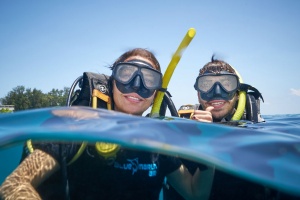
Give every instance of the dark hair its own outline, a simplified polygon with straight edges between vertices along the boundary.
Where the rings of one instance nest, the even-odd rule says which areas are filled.
[[[141,48],[136,48],[122,54],[113,64],[110,68],[113,70],[115,65],[120,62],[124,62],[127,58],[134,56],[140,56],[144,58],[148,59],[156,66],[153,66],[155,69],[161,72],[161,70],[160,65],[158,61],[155,57],[153,53],[145,49]]]
[[[207,63],[201,70],[200,68],[199,75],[201,75],[205,73],[211,73],[218,74],[222,71],[226,71],[233,74],[236,74],[235,70],[227,63],[221,60],[214,59],[214,56],[216,55],[212,55],[211,62]]]

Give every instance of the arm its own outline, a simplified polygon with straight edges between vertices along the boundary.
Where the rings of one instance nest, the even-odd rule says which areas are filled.
[[[36,150],[31,154],[11,173],[5,180],[0,188],[0,196],[4,199],[41,199],[35,188],[39,185],[51,175],[60,168],[59,163],[52,157],[48,154],[40,150]]]
[[[181,167],[167,176],[168,182],[186,199],[208,199],[210,194],[212,184],[214,176],[214,167],[209,167],[205,170],[201,171],[198,168],[193,176],[192,177],[184,165],[179,166]]]

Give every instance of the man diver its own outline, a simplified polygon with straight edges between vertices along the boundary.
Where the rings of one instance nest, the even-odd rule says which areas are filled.
[[[197,90],[198,99],[200,104],[198,108],[194,110],[194,112],[191,117],[194,120],[205,122],[223,122],[232,120],[233,115],[235,114],[237,105],[239,98],[239,91],[243,90],[247,93],[248,89],[253,90],[252,95],[254,95],[256,103],[259,101],[259,98],[263,99],[262,95],[258,90],[251,86],[246,84],[240,83],[239,78],[235,70],[228,63],[219,60],[215,60],[213,55],[211,62],[208,63],[201,69],[194,85],[195,90]],[[260,116],[260,113],[253,113],[253,115],[257,115],[257,122],[261,122],[265,120]],[[245,115],[240,119],[246,119],[246,115]]]
[[[225,62],[220,60],[214,59],[213,55],[210,63],[208,63],[200,70],[195,82],[194,87],[197,92],[198,98],[200,104],[192,105],[190,104],[181,106],[178,112],[180,117],[189,118],[201,122],[212,122],[223,123],[241,119],[256,122],[262,122],[265,120],[260,116],[259,109],[259,98],[263,99],[261,93],[255,88],[249,85],[240,82],[238,74],[235,69]],[[214,200],[228,199],[235,200],[248,200],[295,199],[295,198],[263,186],[220,171],[216,169],[211,192],[209,199]],[[183,199],[171,186],[167,185],[164,189],[164,200],[178,200]],[[239,119],[236,120],[234,116],[238,109],[239,100],[241,96],[240,90],[246,92],[247,97],[247,101],[242,109],[242,114]],[[197,168],[202,169],[201,172],[205,172],[205,167],[190,161],[181,159],[192,175]]]

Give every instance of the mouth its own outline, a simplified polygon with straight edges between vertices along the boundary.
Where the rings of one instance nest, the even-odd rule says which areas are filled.
[[[124,95],[124,97],[130,101],[135,102],[139,102],[144,100],[136,95]]]
[[[215,108],[219,108],[223,107],[226,102],[224,101],[215,101],[217,100],[208,102],[209,105],[214,107]]]

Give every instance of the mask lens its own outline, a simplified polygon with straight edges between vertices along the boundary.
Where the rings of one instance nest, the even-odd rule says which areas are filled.
[[[236,76],[230,75],[222,75],[224,76],[220,76],[220,80],[219,81],[226,91],[227,90],[229,92],[237,89],[238,85],[238,81]]]
[[[211,76],[202,76],[198,78],[197,81],[197,89],[203,92],[207,92],[211,89],[215,82],[215,80],[214,82],[211,78]]]
[[[114,78],[118,81],[124,84],[126,84],[130,82],[135,75],[138,70],[138,67],[133,65],[123,64],[121,65],[117,65],[114,71]]]
[[[161,86],[161,82],[162,78],[161,73],[158,72],[149,68],[141,68],[142,78],[143,76],[143,82],[146,88],[151,89],[159,89]]]

